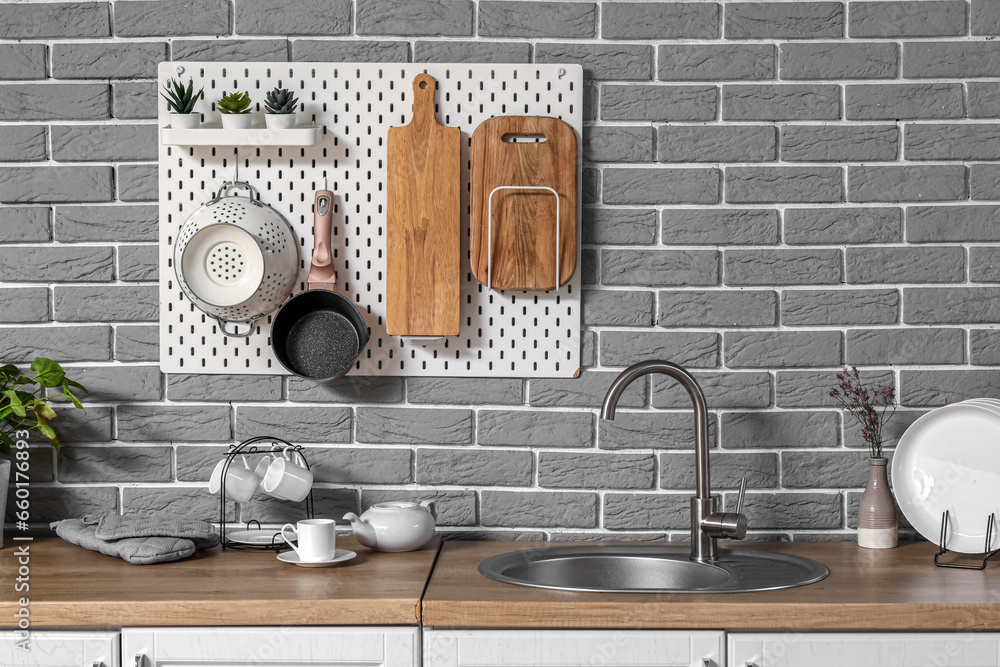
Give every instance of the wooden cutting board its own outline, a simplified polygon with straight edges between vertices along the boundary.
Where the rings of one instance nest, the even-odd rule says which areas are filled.
[[[435,78],[421,73],[413,81],[413,118],[407,126],[389,128],[387,143],[387,265],[386,324],[389,335],[410,336],[458,335],[460,327],[461,199],[461,137],[459,128],[439,126],[435,118]]]
[[[577,138],[573,129],[563,121],[554,117],[500,116],[482,122],[473,134],[471,150],[471,261],[474,274],[481,283],[499,290],[551,290],[556,288],[556,255],[558,246],[559,286],[566,284],[575,273],[577,258]],[[559,202],[559,245],[556,234],[556,196],[550,191],[536,189],[544,186],[556,191]],[[531,186],[531,190],[493,190],[502,186]],[[492,226],[489,210],[492,191]]]

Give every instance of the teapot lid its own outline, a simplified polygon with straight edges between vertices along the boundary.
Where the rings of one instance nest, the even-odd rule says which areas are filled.
[[[404,501],[390,501],[372,505],[370,509],[389,510],[410,509],[420,507],[419,503]]]

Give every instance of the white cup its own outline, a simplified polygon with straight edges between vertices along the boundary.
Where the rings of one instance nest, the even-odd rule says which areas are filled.
[[[300,521],[296,525],[286,524],[281,528],[281,537],[298,555],[301,562],[326,562],[334,559],[336,550],[336,522],[331,519],[309,519]],[[297,546],[286,534],[286,530],[291,530],[295,535]]]
[[[285,447],[281,458],[277,457],[270,463],[260,485],[265,492],[277,498],[301,503],[308,495],[313,483],[313,474],[305,467],[301,456],[296,453],[296,462],[292,461],[289,455],[289,448]]]
[[[255,477],[257,478],[258,484],[262,489],[263,480],[270,465],[276,457],[274,454],[265,454],[260,460],[254,470]]]
[[[245,457],[242,457],[242,464],[238,463],[235,459],[231,462],[226,472],[226,497],[237,502],[245,502],[249,501],[258,485],[255,473],[250,469]],[[219,493],[222,486],[222,474],[227,459],[222,459],[214,468],[209,481],[209,491],[213,494]]]

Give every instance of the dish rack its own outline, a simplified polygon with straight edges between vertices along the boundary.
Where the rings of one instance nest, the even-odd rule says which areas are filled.
[[[231,447],[224,456],[225,463],[221,472],[219,523],[220,542],[223,550],[252,551],[272,551],[276,553],[289,547],[281,537],[280,531],[275,531],[270,544],[255,545],[236,542],[227,539],[226,500],[226,480],[229,467],[234,459],[238,456],[258,454],[280,454],[287,451],[300,455],[306,469],[311,469],[301,445],[294,445],[280,438],[268,436],[258,436],[244,441]],[[314,507],[312,489],[305,499],[306,519],[314,519]],[[251,520],[245,523],[246,530],[251,530],[251,524],[256,523],[258,528],[262,528],[259,520]]]
[[[947,536],[950,520],[949,512],[945,510],[942,515],[942,521],[939,542],[939,549],[934,558],[934,563],[937,567],[978,570],[984,570],[987,566],[989,559],[998,553],[1000,549],[989,550],[996,527],[995,513],[990,513],[987,522],[984,550],[982,562],[978,565],[957,563],[946,563],[940,562],[940,557],[948,552],[947,545]]]

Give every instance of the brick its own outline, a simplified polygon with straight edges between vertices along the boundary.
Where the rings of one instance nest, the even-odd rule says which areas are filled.
[[[906,239],[910,243],[959,242],[985,242],[1000,241],[1000,231],[996,224],[997,216],[1000,212],[1000,206],[984,205],[966,205],[964,206],[932,207],[909,207],[906,212]]]
[[[55,239],[61,243],[114,241],[125,242],[157,241],[158,208],[154,206],[56,206],[54,220]]]
[[[119,447],[67,447],[63,452],[63,464],[60,468],[59,477],[61,482],[111,482],[126,483],[149,482],[172,482],[172,450],[168,447]]]
[[[810,202],[831,202],[843,200],[843,171],[838,167],[731,167],[726,169],[726,201],[732,203]]]
[[[599,441],[601,449],[693,449],[695,445],[693,416],[690,411],[691,405],[690,398],[685,394],[687,412],[663,412],[655,411],[629,412],[618,410],[615,420],[599,420]],[[708,432],[710,447],[714,447],[717,439],[716,417],[711,413],[708,418],[709,427]]]
[[[566,379],[531,379],[529,387],[529,405],[543,407],[583,407],[596,408],[601,406],[604,398],[617,373],[588,370],[581,373],[578,378]],[[648,383],[644,378],[631,384],[624,392],[619,402],[620,407],[644,407],[648,399]]]
[[[739,488],[742,479],[746,477],[748,489],[774,488],[778,486],[779,456],[774,453],[713,452],[711,456],[712,490]],[[696,471],[695,457],[692,453],[669,452],[660,454],[660,475],[659,486],[664,489],[687,490],[695,488]]]
[[[951,41],[947,42],[908,42],[903,45],[903,77],[908,78],[946,78],[950,77],[963,78],[992,77],[1000,76],[1000,43],[991,41],[974,41],[968,42]]]
[[[582,320],[585,325],[600,326],[649,326],[653,325],[655,305],[653,292],[644,291],[597,290],[584,290],[582,300]]]
[[[461,36],[469,36],[473,34],[473,3],[466,0],[415,0],[411,2],[400,3],[389,0],[358,0],[356,17],[357,33],[361,35]]]
[[[157,165],[119,165],[117,169],[117,176],[116,180],[118,199],[124,202],[151,202],[156,201],[158,194],[158,172]]]
[[[896,126],[860,125],[850,126],[810,125],[786,125],[781,128],[781,159],[787,161],[829,161],[833,162],[852,161],[893,161],[897,159],[899,142],[899,133]]]
[[[535,46],[535,63],[580,64],[583,68],[585,77],[591,79],[631,80],[648,80],[652,78],[652,69],[654,54],[652,47],[638,44],[553,43],[552,43],[539,42]]]
[[[480,485],[485,486],[528,486],[532,484],[533,454],[527,450],[510,451],[506,450],[468,449],[440,449],[420,448],[416,455],[416,482],[423,485],[432,484]]]
[[[337,380],[320,384],[307,378],[289,377],[288,382],[288,399],[297,402],[340,403],[375,402],[402,402],[404,398],[404,383],[403,378],[383,376],[348,376]]]
[[[597,526],[598,496],[593,493],[565,492],[531,492],[486,490],[481,493],[481,511],[480,524],[486,526],[577,528],[588,528]]]
[[[230,39],[176,39],[171,41],[171,60],[208,61],[277,61],[282,62],[288,60],[288,41],[284,39],[262,39],[252,40]]]
[[[594,249],[583,249],[581,253],[581,282],[584,286],[588,286],[597,284],[600,271],[598,251]]]
[[[860,165],[848,167],[848,200],[854,202],[940,201],[963,199],[966,195],[966,167],[959,165],[911,166],[877,166]]]
[[[402,484],[412,482],[411,468],[412,462],[412,453],[409,449],[397,448],[348,447],[326,448],[311,448],[307,452],[311,469],[317,482],[341,484]]]
[[[159,251],[158,247],[154,245],[120,245],[117,251],[117,279],[126,282],[156,282],[159,278],[159,263],[158,259]]]
[[[992,247],[974,247],[970,249],[970,256],[969,260],[970,268],[970,280],[973,282],[1000,282],[1000,248]]]
[[[79,518],[92,514],[96,515],[118,511],[118,487],[88,487],[55,486],[51,487],[33,487],[31,493],[31,522],[52,522],[70,518]],[[8,522],[12,522],[15,504],[11,502],[7,504]]]
[[[714,39],[719,37],[719,6],[713,3],[695,3],[661,2],[655,3],[618,2],[602,5],[601,28],[601,36],[605,39],[651,39],[656,40],[679,39]]]
[[[799,285],[840,283],[842,279],[841,252],[835,249],[782,249],[778,250],[749,249],[745,250],[727,250],[724,255],[725,285]]]
[[[113,279],[114,267],[113,249],[104,247],[76,246],[20,246],[0,247],[0,280],[11,282],[37,282],[58,281],[62,282],[97,281],[108,281]]]
[[[42,242],[51,240],[51,233],[48,207],[17,207],[9,206],[0,208],[0,242],[7,243],[18,242]]]
[[[417,502],[430,499],[435,501],[437,508],[437,524],[438,528],[449,526],[467,526],[476,524],[476,493],[472,491],[450,491],[424,490],[410,491],[391,489],[363,489],[362,494],[362,506],[366,508],[376,503],[392,501],[406,501]]]
[[[796,370],[776,372],[775,385],[775,403],[778,408],[812,408],[823,407],[840,409],[841,405],[836,398],[829,396],[829,391],[840,382],[835,378],[839,370],[806,371]],[[893,371],[871,371],[866,369],[860,372],[863,382],[870,387],[895,385]],[[879,364],[886,363],[880,360]]]
[[[55,2],[53,3],[19,3],[0,6],[0,39],[73,38],[106,37],[110,35],[110,19],[108,2]]]
[[[847,282],[858,284],[887,283],[960,282],[965,279],[965,251],[958,247],[924,248],[910,247],[873,248],[848,248],[846,258]]]
[[[662,162],[759,162],[775,160],[776,155],[776,130],[770,126],[662,126],[657,129],[658,141],[657,159]]]
[[[219,499],[208,493],[204,487],[156,487],[126,486],[122,492],[122,508],[127,513],[139,513],[157,511],[166,511],[176,514],[216,519],[219,515]],[[227,520],[235,520],[235,504],[227,503]],[[252,516],[267,520],[258,510]],[[94,514],[107,511],[102,509]]]
[[[584,243],[627,245],[647,245],[655,242],[657,222],[656,211],[651,209],[612,209],[587,207],[583,209],[582,234]]]
[[[759,408],[771,406],[771,375],[765,372],[695,372],[693,374],[701,387],[709,406],[715,409],[722,408]],[[651,403],[654,408],[691,408],[691,399],[676,381],[663,377],[654,377],[652,384],[653,393]]]
[[[127,400],[136,401],[158,401],[163,398],[162,383],[162,376],[158,368],[154,366],[126,365],[114,365],[110,366],[95,366],[73,369],[71,377],[85,386],[88,390],[86,396],[89,401],[108,402]]]
[[[231,402],[237,394],[240,401],[277,401],[282,399],[282,380],[281,376],[172,374],[167,377],[166,390],[169,401]]]
[[[659,293],[659,315],[657,324],[662,327],[738,327],[771,326],[777,323],[776,293],[769,291],[689,291],[663,291]]]
[[[777,244],[779,225],[777,211],[760,209],[664,209],[661,213],[661,238],[663,243],[671,245],[738,245],[742,244],[755,245]]]
[[[473,412],[469,410],[453,409],[421,409],[368,407],[356,409],[356,438],[358,442],[422,444],[468,444],[472,442],[473,428]]]
[[[719,363],[719,335],[715,333],[691,332],[623,331],[608,331],[601,334],[601,364],[607,366],[626,366],[648,359],[668,359],[687,368],[713,368]]]
[[[112,173],[110,167],[100,166],[47,166],[43,167],[0,167],[0,201],[21,203],[50,202],[58,203],[73,202],[109,201],[112,197]]]
[[[894,289],[869,289],[867,290],[786,290],[782,292],[781,303],[781,323],[787,326],[815,326],[826,325],[831,326],[877,324],[892,324],[898,322],[900,299],[898,292]]]
[[[992,0],[972,0],[971,31],[972,35],[1000,35],[1000,7]]]
[[[45,287],[25,287],[21,288],[0,288],[0,323],[37,323],[50,321],[49,310],[49,290]]]
[[[108,407],[88,405],[85,412],[69,408],[60,411],[57,424],[61,442],[67,444],[90,442],[109,442],[112,438],[112,409]],[[82,401],[89,401],[89,394],[78,393]],[[75,376],[71,371],[70,378]]]
[[[602,173],[600,169],[585,167],[583,170],[583,181],[582,185],[583,199],[583,204],[592,204],[600,201],[600,191],[601,187]]]
[[[947,0],[913,1],[893,2],[852,2],[850,6],[849,36],[853,38],[864,37],[914,37],[959,36],[966,34],[966,15],[967,3],[959,0]]]
[[[645,542],[660,540],[664,541],[668,538],[665,532],[636,532],[632,533],[614,532],[569,532],[561,531],[548,533],[547,540],[554,542],[575,542],[579,541],[588,542],[620,542],[624,541]],[[509,539],[504,537],[496,537],[495,539]]]
[[[1000,199],[1000,164],[978,164],[970,166],[970,180],[971,198],[974,200],[996,200]]]
[[[158,91],[156,82],[141,82],[124,81],[112,83],[112,116],[121,119],[156,119],[158,112]]]
[[[120,405],[116,408],[117,420],[117,434],[119,440],[133,442],[180,441],[193,442],[226,442],[232,439],[232,422],[229,406],[124,405]]]
[[[332,62],[342,61],[347,62],[407,62],[409,58],[409,45],[403,41],[376,41],[294,40],[292,44],[292,60],[299,61]]]
[[[844,522],[843,499],[839,493],[783,493],[753,493],[747,495],[745,508],[748,524],[756,530],[765,529],[785,529],[789,528],[802,529],[841,528]],[[735,494],[727,494],[726,503],[729,508],[735,498]]]
[[[107,83],[48,83],[44,84],[32,83],[16,83],[12,84],[0,84],[0,121],[62,120],[66,119],[75,120],[104,119],[109,117],[110,105],[110,89]]]
[[[714,86],[621,85],[606,85],[601,88],[600,115],[603,120],[631,120],[661,122],[678,121],[710,121],[716,118],[718,102],[718,89]]]
[[[149,78],[155,77],[158,63],[167,58],[167,44],[163,42],[103,42],[99,43],[58,43],[52,46],[52,69],[53,77],[66,79],[83,78]]]
[[[762,448],[795,448],[836,447],[839,443],[840,418],[838,412],[826,411],[784,411],[786,412],[726,413],[722,414],[722,446],[727,449]]]
[[[131,125],[53,125],[51,129],[52,158],[58,161],[124,161],[155,160],[157,156],[157,129],[155,125]]]
[[[581,366],[586,367],[591,367],[596,365],[596,355],[597,339],[596,332],[589,330],[581,330],[580,359]]]
[[[581,412],[537,411],[480,410],[478,417],[477,440],[479,445],[507,446],[584,447],[592,447],[594,443],[594,414]]]
[[[514,378],[450,378],[410,377],[406,379],[407,401],[413,403],[464,404],[523,404],[523,380]]]
[[[995,366],[1000,365],[1000,331],[987,329],[972,329],[970,333],[969,347],[970,353],[969,362],[974,365],[984,365]],[[938,331],[937,328],[931,331]]]
[[[814,85],[792,84],[768,85],[740,84],[725,84],[722,91],[722,119],[727,120],[831,120],[840,118],[840,87],[836,85]]]
[[[237,0],[235,7],[235,25],[236,33],[242,35],[316,35],[331,36],[352,34],[352,2],[348,0]]]
[[[119,322],[154,321],[158,319],[158,293],[156,285],[142,286],[112,285],[114,286],[55,286],[54,309],[56,321],[65,322],[110,321]]]
[[[591,488],[614,489],[651,489],[654,485],[655,457],[651,454],[556,452],[540,452],[538,464],[538,485],[543,488],[567,488],[584,489]]]
[[[114,358],[119,361],[157,361],[159,357],[159,325],[120,325],[115,328]]]
[[[962,364],[964,359],[965,345],[964,332],[960,329],[928,328],[907,327],[902,329],[852,329],[847,332],[845,360],[848,364],[857,365],[902,364]]]
[[[266,432],[280,432],[286,439],[296,442],[341,443],[351,442],[352,417],[350,408],[308,407],[269,407],[265,410],[252,406],[241,406],[236,409],[236,438],[242,440]]]
[[[995,396],[1000,376],[1000,370],[966,370],[901,370],[900,375],[900,404],[908,406],[941,406],[983,396]]]
[[[970,81],[966,84],[968,99],[968,114],[970,118],[1000,118],[1000,83],[994,82],[986,82]]]
[[[776,66],[776,50],[773,45],[761,44],[661,44],[658,48],[658,79],[665,81],[765,80],[775,78]],[[642,7],[656,8],[664,5],[656,3],[642,3]],[[605,16],[611,7],[621,6],[617,3],[604,6]],[[688,7],[713,7],[709,5],[689,4]]]
[[[914,288],[904,289],[904,322],[908,324],[994,324],[1000,320],[1000,289],[993,287],[943,287],[941,288]]]
[[[46,78],[45,60],[46,56],[46,48],[44,44],[6,44],[0,45],[0,79],[8,80],[41,79]]]
[[[784,209],[784,241],[789,244],[841,244],[890,243],[902,241],[902,210],[897,208],[886,208],[866,207],[864,208],[846,208],[824,209],[820,208]]]
[[[785,38],[796,39],[835,37],[842,37],[844,33],[844,5],[840,2],[818,2],[798,3],[776,2],[761,2],[759,3],[730,3],[725,5],[725,38],[730,39]]]
[[[583,138],[583,160],[593,162],[650,162],[653,158],[655,140],[653,127],[607,126],[588,126],[585,130]]]
[[[689,494],[644,493],[638,494],[607,493],[604,497],[603,520],[604,527],[611,530],[680,529],[690,525],[690,511]]]
[[[905,156],[907,160],[1000,160],[1000,132],[995,124],[974,124],[952,125],[922,124],[907,126],[904,136],[905,144]]]
[[[714,204],[719,202],[719,192],[720,170],[712,168],[696,169],[672,168],[608,168],[603,171],[603,202],[611,204]]]
[[[810,80],[823,79],[865,79],[892,78],[897,76],[899,67],[899,46],[893,43],[788,43],[780,45],[780,78],[793,80],[804,79]]]
[[[525,2],[513,0],[506,0],[499,2],[492,0],[484,0],[478,4],[478,35],[488,37],[529,37],[592,38],[596,36],[597,7],[594,3],[580,2],[569,3],[561,2]]]
[[[230,3],[226,0],[202,0],[196,3],[185,0],[158,0],[154,2],[131,0],[123,0],[113,3],[115,35],[122,37],[173,36],[188,35],[226,35],[230,33]],[[279,13],[272,13],[271,20],[280,20],[283,15]],[[242,26],[238,26],[242,34],[251,34]],[[323,14],[316,14],[313,20],[325,18]]]
[[[850,120],[898,120],[917,119],[962,118],[965,114],[962,84],[955,83],[911,84],[891,84],[882,83],[869,85],[846,85],[846,117]]]
[[[38,161],[46,159],[46,126],[21,125],[0,127],[0,161]]]
[[[725,365],[732,368],[748,367],[753,368],[836,366],[842,362],[842,334],[838,331],[790,331],[746,332],[730,331],[725,333]]]
[[[414,62],[454,63],[527,63],[531,61],[530,44],[526,42],[491,42],[482,40],[470,41],[421,41],[416,42],[414,49]]]
[[[0,332],[4,342],[4,363],[18,363],[31,360],[37,356],[42,356],[59,362],[76,361],[106,361],[111,359],[111,349],[112,331],[110,326],[103,325],[85,326],[69,327],[1,327]]]

